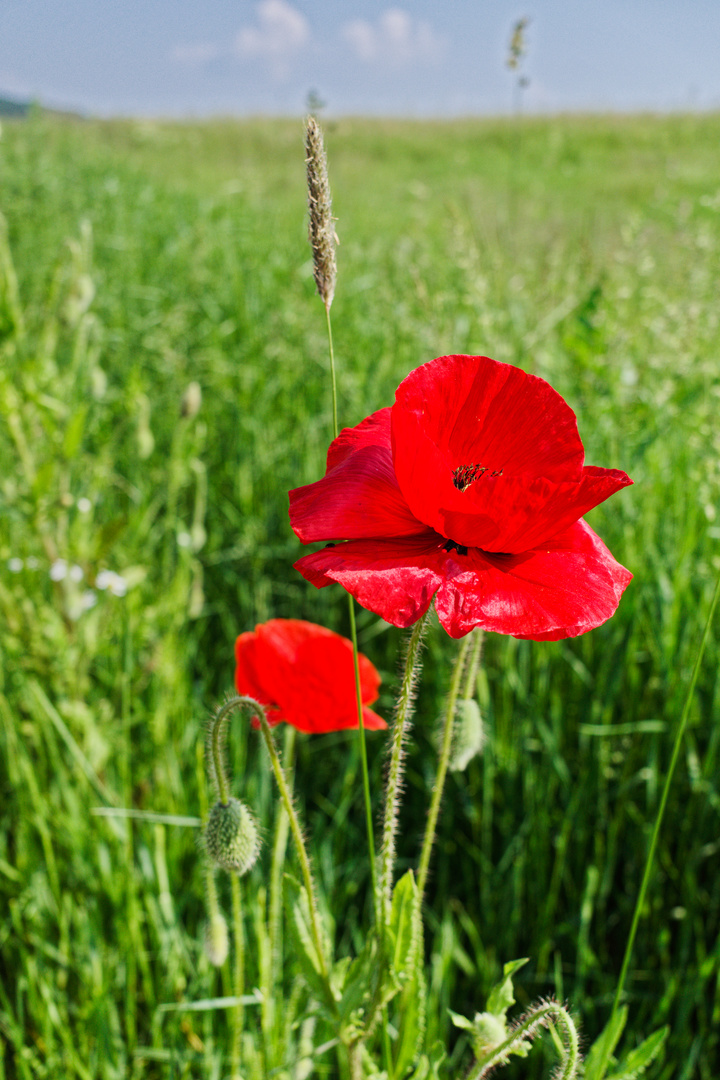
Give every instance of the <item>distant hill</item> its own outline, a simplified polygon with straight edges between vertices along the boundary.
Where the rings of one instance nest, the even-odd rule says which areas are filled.
[[[0,96],[0,116],[11,117],[23,117],[27,115],[32,106],[32,102],[20,101]]]
[[[75,111],[50,108],[37,101],[23,101],[0,95],[0,118],[26,118],[33,109],[56,116],[77,119],[83,119],[83,114]]]

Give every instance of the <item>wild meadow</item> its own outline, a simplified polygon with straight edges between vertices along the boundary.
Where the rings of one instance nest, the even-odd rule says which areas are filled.
[[[304,551],[287,521],[287,491],[320,478],[333,429],[327,345],[308,244],[302,124],[298,121],[172,123],[81,121],[39,114],[3,125],[0,140],[0,1057],[0,1078],[228,1077],[230,1012],[211,1003],[233,993],[232,966],[212,967],[204,948],[207,878],[197,837],[212,800],[203,759],[207,715],[233,686],[235,637],[274,617],[308,619],[348,634],[348,602],[338,585],[318,592],[291,567]],[[633,578],[613,618],[588,634],[551,643],[487,634],[475,692],[488,736],[483,752],[448,778],[426,895],[427,1046],[441,1040],[449,1050],[440,1077],[467,1072],[468,1035],[449,1016],[481,1011],[506,962],[530,958],[514,978],[518,1010],[549,994],[571,1004],[586,1049],[608,1021],[674,739],[720,569],[720,309],[720,115],[423,122],[327,120],[325,128],[340,246],[333,319],[340,425],[353,425],[392,401],[396,386],[415,367],[448,352],[491,356],[547,379],[576,412],[588,463],[625,470],[636,482],[586,517]],[[657,1080],[712,1080],[720,1055],[720,743],[717,616],[699,673],[625,986],[624,1054],[665,1024],[669,1040],[646,1074]],[[324,1021],[304,1008],[302,973],[291,962],[275,969],[263,928],[277,800],[260,733],[237,715],[228,738],[234,791],[252,809],[265,844],[243,883],[246,994],[269,978],[277,993],[275,1014],[257,998],[245,1004],[245,1076],[336,1077],[334,1055],[314,1052]],[[357,954],[372,911],[360,761],[354,731],[297,736],[294,790],[337,958]],[[456,645],[435,621],[429,628],[407,768],[398,844],[398,876],[417,860],[437,755],[438,728]],[[404,633],[357,607],[358,645],[383,675],[377,713],[391,720]],[[547,1078],[555,1060],[551,1037],[501,1075]],[[250,1033],[260,1030],[295,1048],[293,1069],[263,1060]],[[387,734],[367,732],[371,790],[380,799]],[[219,903],[230,913],[230,884],[218,877]]]

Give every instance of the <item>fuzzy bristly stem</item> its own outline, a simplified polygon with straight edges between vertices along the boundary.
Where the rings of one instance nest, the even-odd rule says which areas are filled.
[[[282,878],[289,826],[289,819],[284,804],[281,804],[277,818],[272,854],[269,899],[269,936],[273,977],[274,982],[278,981],[282,960]],[[288,786],[291,796],[293,784],[293,763],[297,731],[293,726],[288,724],[285,728],[283,755]]]
[[[462,641],[455,661],[447,703],[441,745],[435,782],[433,788],[419,864],[417,882],[418,898],[420,903],[424,894],[432,849],[434,842],[438,816],[452,747],[454,721],[461,679],[467,665],[468,652],[471,642],[471,635],[467,635]],[[481,631],[475,631],[474,652],[474,664],[468,674],[474,688],[474,675],[477,668],[482,640]]]
[[[229,716],[236,703],[236,699],[230,697],[216,712],[211,722],[210,734],[209,739],[212,766],[211,775],[215,785],[218,798],[223,805],[227,805],[229,796],[223,756],[226,733],[226,728]]]
[[[522,1044],[528,1039],[533,1039],[542,1027],[546,1027],[553,1021],[564,1033],[564,1056],[557,1072],[553,1074],[559,1080],[573,1080],[577,1077],[581,1059],[577,1029],[568,1011],[556,1001],[543,1001],[531,1007],[528,1011],[512,1028],[507,1038],[474,1065],[466,1080],[483,1080],[497,1067],[507,1063],[511,1054],[522,1048]]]
[[[390,920],[394,860],[404,756],[404,744],[409,726],[414,698],[414,690],[420,666],[419,661],[422,638],[428,622],[428,612],[413,627],[407,642],[402,680],[392,734],[392,741],[386,785],[382,833],[380,883],[381,913],[383,925],[388,928]]]
[[[719,574],[693,669],[675,739],[671,758],[655,820],[642,879],[636,902],[629,934],[614,1000],[609,1024],[612,1024],[619,1007],[629,967],[632,952],[650,878],[661,827],[673,778],[686,728],[695,688],[712,623],[714,614],[720,595],[720,574]]]
[[[328,965],[319,924],[319,916],[315,889],[308,856],[298,818],[293,804],[289,786],[282,767],[271,729],[262,706],[252,698],[239,696],[231,700],[238,706],[246,708],[254,713],[259,722],[280,794],[286,810],[295,844],[307,895],[313,940],[317,954],[322,976],[326,984],[330,1000],[332,995],[328,979]]]
[[[231,873],[232,902],[234,937],[234,994],[238,999],[242,998],[244,991],[244,936],[241,899],[241,888],[239,876],[235,873]],[[241,1080],[241,1048],[243,1025],[243,1004],[239,1001],[233,1010],[232,1065],[231,1072],[232,1080]]]

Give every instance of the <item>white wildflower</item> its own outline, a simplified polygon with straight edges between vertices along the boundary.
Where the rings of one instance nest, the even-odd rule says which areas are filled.
[[[52,581],[60,581],[66,579],[68,568],[66,559],[57,559],[52,564],[50,568],[49,575]]]

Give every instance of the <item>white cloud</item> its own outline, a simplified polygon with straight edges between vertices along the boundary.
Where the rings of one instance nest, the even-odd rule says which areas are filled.
[[[360,19],[349,22],[343,27],[343,36],[359,59],[367,63],[388,63],[399,66],[418,61],[438,61],[445,51],[446,45],[445,38],[436,33],[428,22],[415,19],[401,8],[389,8],[382,13],[376,23]]]
[[[173,51],[173,58],[180,63],[190,66],[202,66],[211,61],[221,58],[264,61],[269,67],[271,74],[277,78],[287,77],[291,60],[311,41],[310,27],[304,15],[285,0],[261,0],[256,6],[256,24],[240,28],[233,41],[223,43],[211,42],[199,42],[177,46]]]
[[[286,72],[289,60],[306,46],[310,40],[310,27],[304,15],[285,0],[262,0],[257,6],[257,25],[241,28],[235,39],[235,52],[240,57],[255,57],[269,61],[275,74],[281,75]]]

